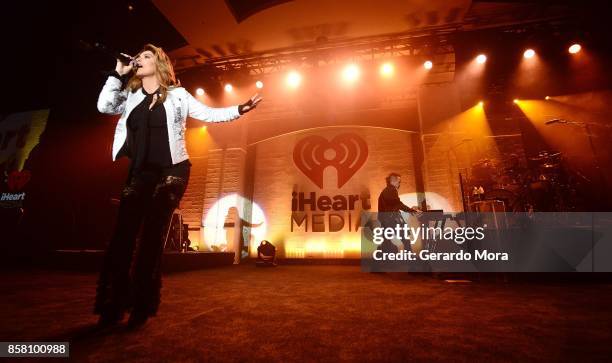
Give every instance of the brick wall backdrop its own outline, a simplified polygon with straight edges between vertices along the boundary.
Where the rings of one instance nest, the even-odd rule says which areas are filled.
[[[192,247],[202,251],[209,251],[211,246],[204,243],[204,236],[203,219],[218,200],[228,195],[237,194],[244,194],[244,171],[246,150],[245,145],[246,137],[243,119],[231,123],[205,124],[205,128],[198,127],[189,129],[187,135],[187,145],[192,165],[189,183],[180,204],[184,222],[189,224],[189,237],[192,243]],[[219,217],[225,222],[234,224],[234,220],[224,215]]]
[[[191,156],[190,159],[192,166],[188,185],[180,204],[181,211],[183,216],[184,223],[188,224],[190,229],[189,233],[190,239],[196,246],[199,241],[199,228],[201,224],[201,220],[203,211],[203,203],[205,192],[207,158],[202,156],[198,157]]]
[[[410,205],[418,205],[417,192],[424,192],[430,208],[455,212],[463,210],[458,174],[468,175],[472,164],[484,157],[494,157],[514,153],[524,156],[520,127],[517,122],[507,122],[510,117],[502,111],[485,115],[491,125],[491,134],[476,139],[458,125],[457,115],[464,115],[466,107],[461,107],[456,85],[452,82],[422,86],[399,97],[391,104],[382,103],[377,107],[364,110],[328,110],[319,117],[284,103],[279,98],[268,100],[254,113],[229,124],[212,125],[205,137],[193,130],[188,131],[188,145],[193,166],[189,186],[181,203],[184,219],[194,230],[189,232],[191,240],[200,250],[223,249],[237,251],[240,243],[250,243],[252,256],[260,239],[264,237],[279,245],[281,255],[292,257],[351,257],[358,248],[358,235],[345,229],[339,232],[304,232],[301,226],[297,232],[291,232],[291,200],[293,191],[332,196],[369,195],[372,211],[376,210],[378,193],[384,186],[384,177],[391,171],[402,173],[403,183],[400,192]],[[329,167],[324,174],[324,190],[319,188],[295,167],[292,158],[293,147],[300,138],[316,134],[328,139],[345,132],[355,133],[368,142],[369,154],[366,162],[343,188],[337,188],[335,170]],[[257,224],[256,208],[261,208],[266,221],[265,227],[257,227],[266,233],[249,242],[241,242],[241,219]],[[236,195],[244,199],[232,200],[238,210],[212,210],[220,198]],[[211,238],[210,227],[203,228],[203,219],[212,212],[217,214],[217,233]],[[329,212],[325,212],[323,221],[328,224]],[[358,210],[364,206],[358,202]]]
[[[287,257],[358,257],[360,232],[349,231],[347,214],[351,213],[351,221],[354,226],[364,205],[361,201],[364,196],[369,196],[369,202],[365,207],[376,210],[378,193],[385,187],[385,177],[391,172],[399,172],[403,180],[400,193],[415,193],[415,185],[411,133],[406,131],[371,127],[328,127],[283,135],[254,145],[256,154],[254,176],[253,201],[263,209],[267,222],[267,237],[284,252]],[[368,157],[363,165],[346,184],[338,189],[336,170],[329,166],[325,171],[323,189],[320,188],[297,168],[292,157],[295,144],[300,140],[311,135],[318,135],[330,140],[339,134],[352,133],[363,139],[368,147]],[[360,200],[353,211],[310,211],[298,215],[299,219],[306,214],[308,230],[294,223],[294,231],[291,233],[292,193],[294,192],[303,192],[309,197],[311,192],[315,192],[317,196],[358,195]],[[329,213],[342,215],[345,225],[341,231],[329,232]],[[325,232],[312,232],[312,214],[324,214]]]
[[[450,211],[461,211],[461,201],[458,174],[461,168],[465,166],[465,160],[462,156],[457,154],[458,150],[454,147],[461,139],[461,135],[452,133],[454,126],[453,118],[461,112],[458,92],[455,83],[440,83],[442,84],[424,85],[419,88],[418,99],[420,124],[422,132],[421,137],[424,156],[424,167],[425,191],[429,193],[436,193],[445,199],[449,203],[444,209],[453,209]]]

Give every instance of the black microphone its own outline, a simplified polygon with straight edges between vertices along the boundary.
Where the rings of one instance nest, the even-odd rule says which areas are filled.
[[[128,57],[113,49],[100,42],[95,42],[92,44],[83,40],[79,40],[79,47],[84,50],[95,50],[120,61],[125,65],[132,63],[134,68],[142,67],[132,58]]]

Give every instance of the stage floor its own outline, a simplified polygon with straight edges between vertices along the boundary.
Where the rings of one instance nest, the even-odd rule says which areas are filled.
[[[252,265],[239,265],[165,275],[159,314],[138,331],[128,332],[123,325],[101,332],[91,331],[97,318],[90,312],[95,290],[96,274],[59,271],[2,271],[0,282],[0,341],[70,341],[71,358],[77,361],[106,362],[253,361],[364,361],[433,360],[474,361],[608,360],[612,355],[612,307],[612,285],[608,282],[523,282],[486,281],[466,283],[452,283],[427,275],[361,273],[358,266],[287,265],[259,270]]]

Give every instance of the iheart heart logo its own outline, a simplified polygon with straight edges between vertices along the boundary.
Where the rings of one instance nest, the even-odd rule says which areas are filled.
[[[352,133],[344,133],[336,136],[330,141],[321,136],[315,135],[306,137],[298,142],[294,148],[293,155],[294,164],[312,181],[320,188],[323,189],[323,177],[325,168],[331,166],[337,170],[337,185],[339,189],[362,167],[366,160],[368,155],[368,147],[365,141],[357,135]]]
[[[20,172],[15,170],[9,174],[7,183],[8,187],[11,192],[15,192],[21,190],[27,183],[30,179],[31,175],[30,171],[26,170]]]

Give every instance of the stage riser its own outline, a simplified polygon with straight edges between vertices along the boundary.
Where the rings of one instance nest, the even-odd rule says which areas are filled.
[[[163,255],[162,268],[163,273],[167,273],[196,270],[222,266],[228,266],[233,264],[234,256],[233,252],[214,252],[210,253],[166,253]],[[104,251],[56,251],[46,263],[43,262],[44,267],[57,268],[57,269],[81,271],[99,271],[104,257]]]

